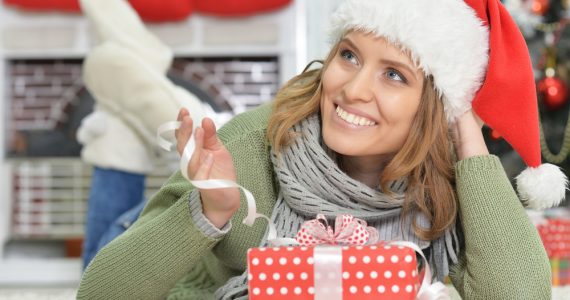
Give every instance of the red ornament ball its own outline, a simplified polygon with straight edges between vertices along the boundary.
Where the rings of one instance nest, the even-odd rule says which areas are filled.
[[[538,15],[543,16],[545,15],[550,6],[549,0],[531,0],[531,10],[534,14]]]
[[[555,77],[547,77],[539,80],[537,87],[538,91],[542,96],[543,101],[547,108],[553,110],[560,108],[566,104],[567,100],[568,90],[567,86],[564,81],[559,78]]]
[[[493,129],[492,129],[490,133],[490,137],[494,140],[497,141],[502,139],[502,137],[497,130]]]

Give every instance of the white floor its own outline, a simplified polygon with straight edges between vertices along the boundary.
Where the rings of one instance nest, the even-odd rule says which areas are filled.
[[[76,290],[73,288],[43,288],[15,289],[9,288],[7,289],[0,289],[0,300],[71,300],[75,299]]]

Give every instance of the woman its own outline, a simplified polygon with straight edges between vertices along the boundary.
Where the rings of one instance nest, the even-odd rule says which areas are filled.
[[[501,18],[508,49],[516,66],[522,63],[516,54],[527,53],[522,62],[530,70],[527,50],[515,26],[498,0],[476,1],[441,0],[435,8],[428,1],[350,0],[342,4],[333,18],[335,44],[320,69],[305,71],[284,86],[273,103],[238,116],[216,133],[212,120],[204,119],[196,131],[186,109],[177,118],[183,123],[177,133],[179,153],[190,138],[195,138],[196,148],[186,171],[193,180],[224,179],[236,181],[255,195],[258,212],[270,216],[279,236],[293,237],[302,223],[320,213],[333,217],[341,213],[352,214],[378,229],[381,239],[402,239],[415,242],[423,249],[439,279],[448,274],[464,299],[550,299],[550,267],[537,233],[527,217],[497,157],[488,154],[476,115],[470,111],[471,104],[481,106],[481,96],[497,83],[494,55],[506,50],[496,49],[498,26],[491,26],[490,42],[488,28],[481,20],[494,21]],[[197,190],[177,172],[172,176],[157,195],[150,200],[139,220],[125,233],[100,252],[85,273],[77,298],[132,299],[247,299],[246,249],[266,244],[266,222],[256,222],[252,228],[240,224],[247,211],[237,189]],[[529,83],[529,73],[512,74],[516,83]],[[518,97],[528,86],[518,87],[509,94]],[[482,108],[485,122],[497,124]],[[564,192],[564,176],[556,193]],[[526,193],[525,197],[534,201],[538,196]],[[457,45],[468,49],[458,54]],[[501,82],[501,88],[510,88],[509,84]]]

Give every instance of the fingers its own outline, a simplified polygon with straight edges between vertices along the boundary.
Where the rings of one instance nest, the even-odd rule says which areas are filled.
[[[179,129],[175,131],[175,135],[177,142],[177,150],[180,155],[182,155],[184,148],[192,135],[193,121],[189,115],[188,111],[184,109],[181,109],[177,119],[181,124]]]
[[[204,130],[204,146],[209,149],[214,150],[218,150],[222,145],[222,144],[218,137],[216,133],[216,127],[212,119],[208,118],[204,118],[202,121],[202,127]]]
[[[195,148],[189,163],[189,175],[191,178],[195,178],[196,173],[200,167],[201,162],[206,158],[202,156],[206,153],[203,149],[204,145],[204,131],[201,127],[197,127],[194,133],[195,144]]]
[[[200,164],[198,169],[196,173],[193,178],[193,180],[204,180],[209,179],[210,175],[210,172],[212,168],[214,160],[213,154],[209,152]]]

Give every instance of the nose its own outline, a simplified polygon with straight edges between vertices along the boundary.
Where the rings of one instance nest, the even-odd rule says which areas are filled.
[[[373,91],[375,71],[365,68],[360,68],[357,72],[353,73],[351,78],[347,81],[343,89],[344,96],[347,101],[363,101],[368,102],[374,100],[374,93]]]

